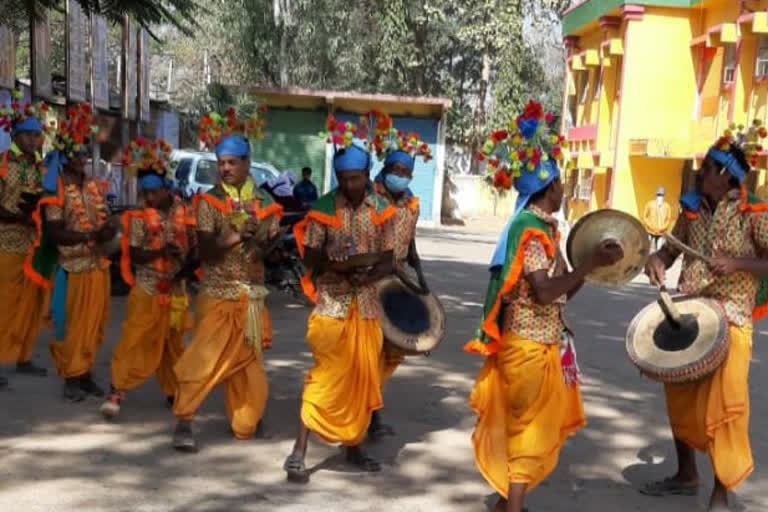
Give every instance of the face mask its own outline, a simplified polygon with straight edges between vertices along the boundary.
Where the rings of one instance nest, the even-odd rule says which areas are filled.
[[[412,179],[405,177],[400,176],[393,174],[387,174],[384,179],[385,186],[390,192],[397,193],[401,193],[406,191]]]

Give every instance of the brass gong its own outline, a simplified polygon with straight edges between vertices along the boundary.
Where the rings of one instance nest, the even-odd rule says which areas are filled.
[[[620,286],[631,281],[642,272],[650,253],[650,242],[647,232],[639,220],[628,214],[614,209],[603,209],[585,215],[574,225],[569,234],[566,247],[567,255],[572,267],[577,267],[591,257],[596,247],[604,241],[611,240],[620,245],[623,251],[623,258],[611,266],[598,268],[589,274],[586,279],[590,283],[606,286]]]

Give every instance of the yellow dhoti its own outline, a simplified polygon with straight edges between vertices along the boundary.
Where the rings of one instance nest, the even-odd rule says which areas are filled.
[[[305,426],[328,442],[337,442],[352,446],[359,444],[366,435],[372,412],[382,407],[381,386],[379,369],[383,338],[380,325],[376,319],[365,319],[361,316],[356,301],[352,301],[346,319],[340,319],[314,314],[310,315],[307,337],[315,363],[306,376],[301,409],[301,419]]]
[[[729,326],[730,347],[726,360],[710,377],[695,382],[682,384],[669,384],[665,386],[668,412],[674,436],[694,448],[709,454],[716,477],[728,489],[733,489],[744,481],[754,469],[748,430],[750,410],[748,383],[749,366],[752,354],[752,325],[743,327]]]
[[[223,300],[201,293],[196,303],[194,337],[175,366],[174,371],[178,384],[173,413],[181,420],[192,420],[197,410],[209,393],[219,384],[225,383],[226,412],[236,438],[245,439],[253,435],[264,413],[268,394],[268,383],[263,364],[261,350],[255,350],[246,343],[246,325],[249,305],[247,300]]]
[[[395,371],[405,359],[405,352],[393,344],[385,342],[383,344],[380,365],[381,383],[382,388],[392,376]]]
[[[84,272],[69,273],[67,280],[65,339],[52,341],[50,348],[59,375],[64,378],[79,377],[90,372],[96,357],[97,351],[103,342],[110,309],[110,275],[108,270],[96,269]]]
[[[149,294],[139,286],[134,286],[129,295],[125,320],[123,324],[121,338],[113,353],[111,361],[111,383],[114,388],[121,391],[129,391],[139,386],[154,374],[157,374],[158,381],[166,396],[174,396],[176,385],[173,367],[183,351],[182,337],[184,332],[180,329],[172,329],[170,323],[170,303],[165,303],[157,296]]]
[[[0,363],[30,361],[42,322],[43,308],[46,292],[27,278],[23,271],[26,255],[0,251],[0,310]]]
[[[478,422],[472,436],[477,466],[490,485],[506,499],[510,483],[525,484],[527,493],[541,483],[556,468],[559,452],[566,438],[584,426],[586,422],[578,386],[567,387],[562,372],[559,345],[546,345],[508,333],[503,338],[499,352],[488,357],[478,376],[470,398],[471,405],[478,415]]]

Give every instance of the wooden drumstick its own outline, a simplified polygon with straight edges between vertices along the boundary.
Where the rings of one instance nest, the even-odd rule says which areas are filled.
[[[671,234],[665,234],[664,236],[665,240],[669,242],[676,247],[686,254],[697,259],[701,260],[707,264],[711,266],[711,258],[685,244]]]

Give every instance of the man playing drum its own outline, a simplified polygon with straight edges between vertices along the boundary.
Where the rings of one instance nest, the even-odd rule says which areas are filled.
[[[380,471],[379,463],[364,453],[359,446],[365,439],[373,411],[382,407],[380,364],[383,336],[378,318],[381,311],[374,283],[392,273],[393,223],[395,209],[371,189],[369,178],[372,157],[368,150],[351,143],[351,137],[346,137],[350,143],[336,151],[332,161],[339,187],[317,200],[305,219],[295,227],[297,245],[315,280],[305,279],[303,283],[308,296],[317,303],[309,319],[307,337],[315,363],[306,376],[300,411],[300,428],[293,450],[283,465],[289,480],[302,483],[308,481],[309,474],[304,465],[309,433],[314,432],[326,441],[345,444],[347,460],[367,472]],[[361,255],[374,255],[378,253],[390,255],[366,262],[366,266],[346,265]]]
[[[401,268],[407,263],[415,270],[423,293],[428,293],[428,287],[424,278],[415,242],[416,227],[419,216],[419,200],[409,188],[413,175],[416,156],[422,156],[426,162],[431,159],[429,146],[413,133],[405,135],[395,129],[391,116],[376,111],[374,146],[378,157],[384,160],[384,167],[374,181],[374,189],[398,210],[395,216],[395,244],[394,249],[395,265]],[[405,358],[405,351],[384,340],[381,361],[381,378],[383,387]],[[373,440],[387,435],[394,435],[394,429],[381,421],[380,411],[374,411],[368,433]]]
[[[177,385],[173,411],[178,420],[173,439],[174,449],[187,452],[197,452],[197,444],[191,426],[197,411],[208,395],[221,383],[225,386],[226,413],[235,439],[246,440],[254,435],[264,415],[268,393],[268,383],[264,365],[264,350],[271,346],[271,332],[269,315],[265,302],[263,249],[279,232],[279,223],[283,210],[269,195],[258,188],[250,175],[250,138],[260,138],[261,121],[255,113],[245,120],[239,120],[231,108],[225,117],[215,113],[204,116],[200,123],[200,136],[203,143],[215,146],[221,183],[198,197],[195,206],[197,237],[202,272],[200,292],[195,305],[194,336],[174,367]]]
[[[767,312],[764,297],[758,297],[759,279],[768,276],[768,261],[759,257],[768,247],[768,206],[747,195],[743,183],[750,168],[750,161],[754,162],[758,138],[766,135],[765,129],[758,123],[749,128],[746,134],[735,134],[730,129],[707,153],[697,177],[697,189],[681,197],[682,213],[673,230],[674,237],[711,259],[709,263],[684,256],[679,288],[685,294],[703,296],[720,302],[729,323],[729,352],[723,365],[708,377],[690,383],[665,385],[668,413],[677,451],[678,472],[672,477],[646,485],[641,492],[656,496],[697,494],[699,478],[693,449],[708,453],[714,469],[715,481],[710,500],[710,511],[728,511],[727,492],[742,483],[754,469],[748,431],[749,417],[748,374],[752,348],[753,322]],[[656,285],[665,284],[665,270],[671,266],[681,253],[673,244],[668,244],[650,257],[645,271]]]
[[[530,101],[524,114],[511,122],[517,131],[509,134],[506,130],[493,132],[483,151],[496,187],[507,189],[514,183],[518,196],[515,211],[499,241],[490,266],[491,277],[484,305],[483,319],[475,339],[465,345],[465,351],[485,356],[486,361],[477,378],[469,401],[479,418],[473,436],[476,463],[482,474],[500,496],[494,510],[498,512],[522,512],[524,495],[541,483],[556,466],[559,452],[566,438],[582,427],[585,421],[578,381],[578,370],[571,335],[564,319],[565,302],[580,289],[586,276],[597,267],[610,265],[621,258],[623,250],[610,240],[600,244],[586,263],[569,272],[559,247],[558,222],[553,216],[562,203],[563,191],[557,161],[563,139],[549,126],[554,123],[550,114],[544,115],[541,105]]]
[[[58,260],[51,298],[51,316],[53,321],[55,338],[50,347],[58,373],[65,381],[63,392],[65,399],[72,402],[84,400],[87,396],[104,397],[104,390],[94,382],[91,372],[99,348],[104,341],[110,309],[110,261],[99,250],[99,244],[112,239],[117,231],[107,222],[108,208],[106,201],[107,183],[90,178],[85,174],[88,158],[87,141],[95,126],[90,106],[86,103],[67,109],[67,118],[59,122],[54,142],[54,149],[46,155],[43,187],[48,195],[40,200],[46,229],[38,227],[41,238],[35,243],[38,247],[45,248],[48,234],[58,250]],[[48,279],[42,273],[38,278]]]
[[[12,107],[0,109],[0,125],[10,129],[12,142],[9,150],[0,154],[0,269],[0,323],[3,327],[0,333],[0,363],[16,362],[16,372],[30,375],[47,376],[47,370],[33,364],[31,360],[40,327],[45,294],[45,290],[25,274],[24,267],[35,238],[35,228],[32,218],[42,191],[42,174],[43,168],[41,155],[44,127],[40,118],[48,108],[45,104],[23,104],[15,101]],[[0,389],[9,383],[0,375]]]

